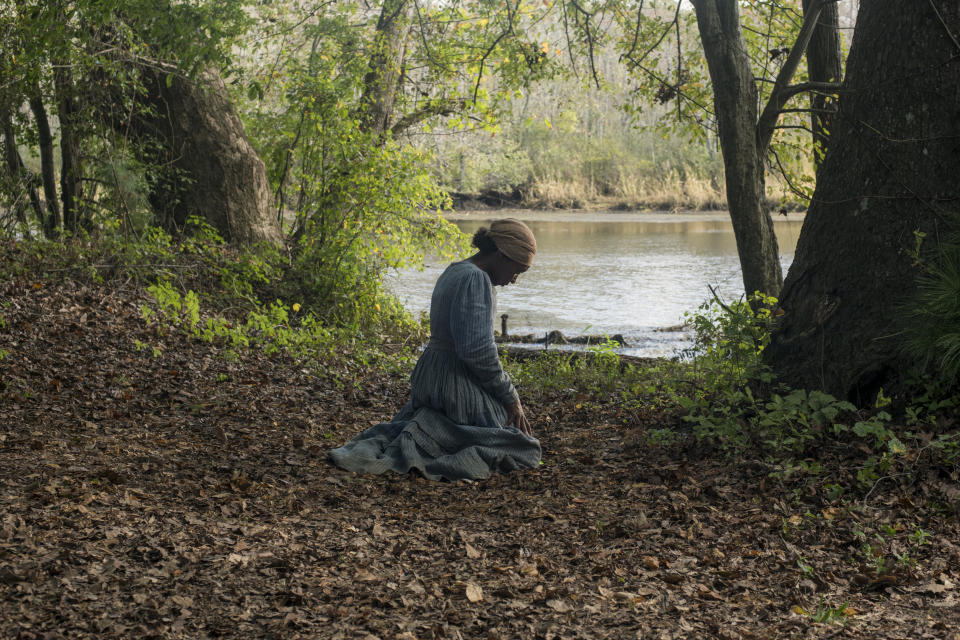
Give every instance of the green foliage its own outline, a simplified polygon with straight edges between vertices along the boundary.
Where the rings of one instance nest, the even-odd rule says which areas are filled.
[[[906,334],[904,345],[906,352],[918,361],[925,370],[948,381],[960,380],[960,236],[954,236],[944,243],[928,261],[921,261],[919,243],[923,236],[918,236],[918,246],[914,253],[922,268],[915,295],[905,312]]]
[[[325,367],[342,361],[365,365],[400,363],[411,356],[408,352],[385,349],[384,343],[420,331],[419,327],[397,302],[374,284],[366,284],[377,295],[369,305],[363,306],[358,295],[347,313],[339,307],[333,312],[317,302],[325,293],[307,289],[298,279],[298,273],[287,255],[272,247],[262,247],[258,250],[227,248],[212,229],[197,221],[197,232],[182,242],[174,242],[161,231],[150,232],[151,244],[139,247],[147,254],[157,251],[166,256],[189,261],[195,271],[190,279],[168,271],[162,272],[161,279],[146,287],[154,302],[141,308],[145,321],[181,328],[196,339],[222,344],[231,351],[254,348],[268,354],[284,352],[307,364],[312,363]],[[268,294],[295,291],[303,296],[262,302]]]
[[[690,362],[688,383],[693,392],[677,394],[677,402],[686,413],[684,420],[692,424],[696,438],[712,441],[727,449],[734,450],[744,448],[754,440],[759,433],[749,425],[763,409],[756,390],[772,381],[772,374],[761,356],[769,341],[770,309],[777,301],[767,297],[754,298],[756,309],[749,302],[741,300],[727,306],[716,299],[701,306],[699,312],[688,319],[695,331],[694,345],[683,354]]]
[[[887,473],[895,462],[907,453],[907,447],[891,426],[892,415],[882,408],[891,402],[881,393],[874,411],[858,411],[854,405],[817,390],[780,389],[762,355],[770,339],[771,311],[777,303],[773,298],[759,297],[725,306],[717,300],[703,306],[690,320],[696,332],[694,347],[686,354],[690,361],[684,377],[676,383],[676,402],[686,412],[682,419],[691,424],[695,438],[708,441],[733,454],[749,450],[761,450],[777,459],[778,476],[784,478],[799,472],[808,475],[818,475],[822,469],[818,463],[796,458],[808,454],[829,441],[853,441],[874,454],[866,460],[857,478],[862,487],[868,488]]]
[[[849,608],[847,602],[837,607],[833,607],[821,599],[816,608],[810,615],[811,619],[815,622],[827,624],[843,624],[847,621]]]
[[[396,327],[409,326],[409,317],[398,302],[383,290],[382,275],[392,270],[419,266],[427,254],[446,261],[465,254],[467,244],[457,228],[437,215],[449,207],[449,199],[425,169],[429,159],[420,151],[370,127],[360,98],[365,93],[374,30],[356,28],[356,7],[345,5],[326,8],[290,36],[310,44],[300,53],[280,57],[268,75],[264,69],[255,74],[256,90],[244,97],[247,127],[265,162],[286,223],[291,225],[290,251],[285,261],[282,278],[266,288],[259,298],[296,301],[304,310],[293,321],[303,322],[312,315],[361,343],[396,333]],[[277,14],[280,22],[292,18]]]
[[[520,388],[540,391],[549,390],[569,391],[581,399],[577,404],[616,397],[620,407],[629,410],[640,406],[649,407],[653,404],[661,408],[665,404],[663,398],[655,399],[654,395],[664,392],[667,380],[673,373],[678,363],[667,361],[649,366],[638,366],[622,361],[616,350],[617,343],[609,341],[592,347],[586,351],[562,351],[554,350],[532,351],[528,354],[518,355],[504,354],[502,358],[503,365]]]
[[[801,389],[791,391],[784,396],[774,393],[764,407],[765,411],[758,413],[757,424],[760,430],[760,438],[766,435],[770,438],[764,442],[775,451],[802,452],[821,438],[821,434],[826,430],[831,430],[835,433],[848,430],[847,426],[837,421],[842,417],[852,414],[857,408],[851,403],[837,400],[828,394],[816,390],[808,392]]]
[[[39,184],[39,125],[31,100],[41,105],[61,141],[68,137],[77,148],[84,194],[76,206],[85,230],[90,231],[114,218],[139,231],[151,222],[145,196],[147,176],[159,168],[142,166],[132,159],[131,117],[144,108],[137,97],[142,94],[141,74],[163,68],[169,75],[192,76],[209,67],[230,70],[236,40],[251,23],[249,0],[202,0],[187,3],[162,0],[74,0],[56,3],[29,0],[7,4],[0,11],[0,77],[5,78],[0,104],[0,117],[10,128],[24,157],[25,171],[18,178],[0,182],[0,200],[28,201],[25,188],[36,189]],[[61,232],[60,228],[44,227],[49,236]],[[31,229],[44,226],[30,217]],[[53,218],[42,223],[54,225]]]
[[[716,122],[716,109],[708,66],[699,38],[696,13],[693,9],[679,5],[675,11],[653,6],[645,11],[623,11],[619,14],[616,47],[636,80],[634,100],[625,110],[636,115],[655,104],[670,105],[661,114],[658,127],[679,138],[703,141],[710,138]],[[803,21],[803,14],[799,1],[774,4],[762,0],[739,2],[740,31],[750,60],[761,109],[770,96],[774,80],[787,57],[786,52],[792,47]],[[807,201],[812,194],[813,182],[812,143],[804,128],[808,126],[807,115],[801,112],[783,113],[769,149],[771,172],[780,174],[791,191],[789,200]],[[794,79],[797,83],[806,79],[806,67],[802,64]]]
[[[354,367],[406,367],[414,356],[408,345],[420,344],[424,328],[377,283],[364,283],[372,297],[366,301],[358,296],[347,311],[319,304],[326,292],[312,291],[291,280],[297,276],[290,254],[274,247],[246,248],[229,247],[204,221],[194,220],[189,226],[193,234],[179,240],[156,228],[146,228],[138,238],[127,237],[118,226],[92,239],[57,241],[36,240],[8,244],[17,252],[9,264],[10,272],[33,278],[69,274],[74,278],[140,284],[149,297],[141,307],[141,316],[162,333],[174,327],[197,339],[222,345],[227,358],[247,349],[255,349],[268,354],[284,352],[307,366],[317,366],[333,377],[349,377]],[[139,342],[135,347],[159,357],[163,354],[159,346]],[[304,297],[283,297],[283,293],[293,291]]]

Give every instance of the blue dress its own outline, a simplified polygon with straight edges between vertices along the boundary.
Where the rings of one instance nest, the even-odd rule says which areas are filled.
[[[506,424],[506,407],[517,400],[517,391],[500,363],[493,337],[495,294],[489,275],[468,260],[450,264],[438,280],[432,294],[430,314],[431,338],[411,375],[411,398],[390,422],[375,425],[329,454],[335,464],[350,471],[380,473],[390,470],[401,473],[416,469],[430,479],[481,479],[498,472],[535,468],[539,465],[541,451],[539,441]]]

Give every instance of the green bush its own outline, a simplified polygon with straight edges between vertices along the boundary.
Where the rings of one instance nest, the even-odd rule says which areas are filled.
[[[960,238],[954,237],[942,247],[928,264],[923,264],[923,273],[919,278],[916,292],[906,313],[906,336],[904,347],[908,354],[919,361],[924,370],[945,380],[956,381],[960,376]]]

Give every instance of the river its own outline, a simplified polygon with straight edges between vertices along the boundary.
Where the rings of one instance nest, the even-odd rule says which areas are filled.
[[[629,345],[621,352],[641,356],[671,356],[690,342],[690,332],[661,330],[682,323],[684,313],[693,311],[711,295],[707,285],[712,285],[726,301],[736,300],[744,294],[732,226],[727,213],[667,213],[497,210],[453,213],[446,216],[468,235],[490,220],[511,216],[525,220],[537,237],[539,251],[534,266],[513,285],[498,289],[498,314],[508,314],[508,329],[511,334],[533,333],[541,336],[554,328],[569,336],[588,334],[622,334]],[[405,271],[388,280],[388,285],[414,313],[428,310],[433,283],[447,264],[431,259],[424,271]],[[775,225],[784,273],[791,262],[804,215],[794,213],[776,217]]]

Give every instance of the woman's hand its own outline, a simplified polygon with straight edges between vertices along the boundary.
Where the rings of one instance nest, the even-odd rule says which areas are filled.
[[[512,425],[528,436],[533,437],[533,433],[520,401],[518,400],[506,407],[507,413],[507,426]]]

